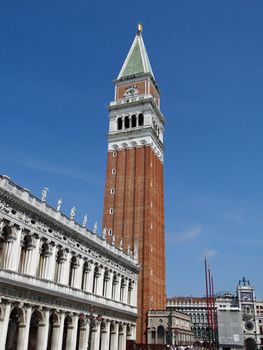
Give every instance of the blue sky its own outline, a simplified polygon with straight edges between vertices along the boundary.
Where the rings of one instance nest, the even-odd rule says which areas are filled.
[[[80,221],[87,211],[90,226],[101,221],[106,163],[108,116],[106,106],[114,98],[112,80],[116,78],[136,32],[137,21],[144,24],[143,36],[155,75],[162,92],[161,107],[167,121],[165,137],[165,201],[167,288],[167,295],[204,295],[203,254],[208,254],[214,276],[216,291],[234,290],[239,279],[244,275],[255,285],[258,298],[263,298],[263,184],[262,139],[263,119],[263,20],[263,0],[225,0],[180,0],[128,2],[120,1],[28,1],[0,2],[0,122],[1,128],[0,173],[9,175],[12,180],[39,196],[44,185],[49,187],[48,202],[54,206],[60,196],[63,200],[63,210],[66,214],[74,204],[77,208],[76,218]]]

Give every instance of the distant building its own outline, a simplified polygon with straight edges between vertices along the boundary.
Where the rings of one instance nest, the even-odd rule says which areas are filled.
[[[190,318],[192,326],[193,338],[194,341],[204,342],[204,341],[208,340],[208,333],[207,310],[207,305],[205,297],[173,297],[167,299],[167,310],[175,310],[187,314]]]
[[[175,311],[170,311],[168,310],[160,311],[153,310],[148,312],[148,319],[147,330],[148,334],[147,338],[148,340],[148,344],[165,344],[180,345],[189,346],[193,344],[193,333],[191,329],[191,318],[187,315],[181,312]]]
[[[227,297],[218,297],[216,301],[218,324],[218,331],[220,348],[238,348],[241,346],[248,350],[263,350],[263,301],[256,301],[255,289],[244,276],[243,279],[239,281],[235,295]],[[241,333],[241,342],[239,339]]]
[[[262,324],[263,316],[263,308],[259,308],[262,306],[262,302],[256,302],[255,290],[254,286],[251,285],[250,282],[243,277],[243,279],[239,281],[237,288],[237,295],[238,303],[242,313],[242,319],[244,339],[245,348],[248,350],[252,350],[257,348],[261,350],[263,349],[263,328],[262,330],[263,322]]]
[[[237,302],[237,298],[233,294],[229,293],[225,293],[221,296],[218,296],[216,300],[217,318],[218,349],[222,350],[226,350],[243,349],[244,345],[243,334],[242,319],[242,315],[241,310]]]
[[[257,301],[255,295],[255,288],[251,285],[249,281],[244,278],[238,283],[236,294],[229,292],[225,292],[217,295],[215,302],[215,310],[217,322],[217,333],[219,348],[225,350],[244,348],[247,350],[263,350],[263,301]],[[167,299],[167,309],[183,312],[191,317],[192,329],[194,336],[194,342],[199,341],[202,343],[209,340],[209,329],[207,319],[207,302],[205,297],[175,297]]]

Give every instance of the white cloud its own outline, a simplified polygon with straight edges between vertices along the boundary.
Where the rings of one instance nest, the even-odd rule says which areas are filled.
[[[246,210],[244,209],[235,209],[237,210],[232,210],[224,213],[224,217],[225,219],[241,225],[245,223],[246,215]]]
[[[199,225],[196,225],[181,232],[177,234],[175,233],[168,233],[168,240],[173,243],[179,243],[186,242],[197,239],[201,234],[203,231],[203,226]]]
[[[20,165],[31,168],[38,171],[59,175],[71,178],[75,180],[91,184],[99,185],[103,185],[99,180],[97,175],[95,174],[84,174],[77,170],[73,170],[66,168],[63,167],[59,165],[47,163],[30,159],[29,159],[18,162]]]
[[[213,257],[217,255],[219,253],[215,250],[207,250],[203,252],[203,256],[208,257],[206,258],[210,257]]]
[[[194,227],[189,229],[182,232],[181,236],[187,239],[194,239],[198,237],[203,231],[203,227],[200,225],[198,225]]]

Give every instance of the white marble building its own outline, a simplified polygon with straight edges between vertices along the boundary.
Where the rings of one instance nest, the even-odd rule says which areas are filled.
[[[165,344],[181,346],[189,346],[193,345],[193,333],[191,329],[191,318],[184,313],[173,310],[148,310],[148,323],[147,328],[148,338],[148,344]]]
[[[7,176],[0,176],[0,349],[17,350],[35,349],[40,350],[80,349],[91,350],[126,350],[126,339],[135,339],[137,310],[137,281],[139,270],[136,254],[126,253],[121,248],[107,242],[105,237],[100,237],[86,227],[75,222],[75,208],[71,210],[70,219],[60,212],[61,202],[56,210],[46,203],[46,192],[42,192],[42,201],[35,197],[27,190],[15,185]]]

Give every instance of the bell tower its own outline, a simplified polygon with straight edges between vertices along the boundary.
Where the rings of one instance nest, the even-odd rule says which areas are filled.
[[[163,137],[165,120],[160,110],[160,92],[153,73],[142,36],[142,25],[138,25],[138,30],[133,42],[115,83],[115,92],[114,101],[110,102],[109,112],[108,154],[105,193],[104,199],[103,228],[107,229],[107,239],[111,240],[114,234],[116,246],[122,245],[125,250],[129,248],[138,250],[138,257],[142,270],[139,275],[138,292],[138,310],[137,333],[136,339],[138,343],[145,343],[147,331],[147,310],[165,310],[166,306],[165,273],[164,209],[163,170],[163,156],[164,152]]]

